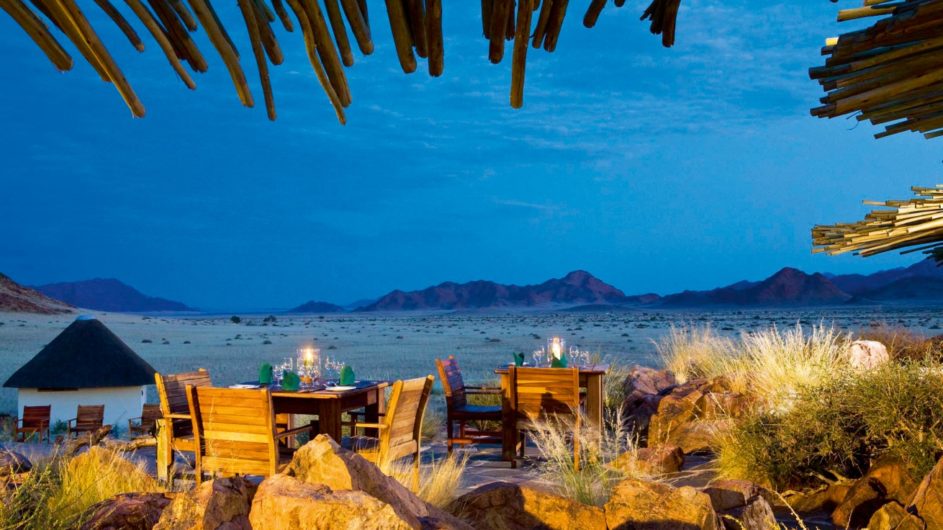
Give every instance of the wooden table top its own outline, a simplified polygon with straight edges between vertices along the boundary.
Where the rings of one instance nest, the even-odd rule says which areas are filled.
[[[342,391],[322,390],[307,390],[303,389],[298,391],[285,391],[277,388],[273,388],[271,393],[273,397],[283,398],[304,399],[337,399],[379,389],[385,388],[390,385],[388,381],[359,381],[355,383],[356,388]]]
[[[579,366],[579,374],[596,375],[606,374],[610,366],[599,364],[601,365],[583,366]],[[509,365],[507,366],[499,367],[495,369],[494,373],[504,375],[509,373]],[[531,366],[524,365],[523,368],[530,368]]]

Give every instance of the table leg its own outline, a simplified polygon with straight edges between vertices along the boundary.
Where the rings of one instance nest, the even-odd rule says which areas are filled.
[[[502,411],[502,455],[503,459],[510,462],[512,468],[516,468],[516,449],[519,437],[517,429],[516,415],[512,404],[509,377],[507,374],[502,374],[501,379]]]
[[[379,423],[381,415],[385,413],[386,402],[383,388],[375,388],[372,392],[367,404],[364,408],[365,412],[365,423]],[[365,436],[378,438],[379,434],[378,429],[365,429]]]
[[[340,399],[326,399],[320,400],[319,421],[321,434],[327,434],[339,444],[341,443],[342,435],[341,414]]]
[[[601,430],[604,426],[603,412],[604,404],[603,374],[590,374],[587,378],[586,413],[589,421]]]

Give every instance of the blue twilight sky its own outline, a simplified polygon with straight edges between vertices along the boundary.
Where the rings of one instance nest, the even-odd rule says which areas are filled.
[[[353,98],[346,127],[338,125],[307,61],[299,34],[279,33],[287,61],[272,71],[280,120],[269,123],[261,106],[251,110],[240,107],[226,72],[201,33],[197,40],[212,62],[192,94],[180,83],[148,35],[145,54],[137,55],[109,23],[101,34],[148,108],[146,119],[133,120],[115,91],[81,62],[72,72],[58,74],[22,32],[0,11],[0,41],[5,75],[0,87],[0,155],[4,160],[0,193],[0,270],[26,284],[114,276],[144,291],[208,309],[279,308],[316,298],[343,303],[400,288],[419,288],[446,280],[488,279],[531,284],[581,267],[630,293],[704,288],[767,276],[787,264],[809,270],[868,271],[911,263],[916,257],[834,258],[810,254],[810,228],[814,223],[855,220],[866,212],[861,199],[907,198],[910,185],[938,183],[941,145],[912,134],[874,141],[874,127],[851,120],[818,120],[807,113],[821,94],[806,69],[823,61],[818,51],[825,37],[838,34],[835,5],[821,1],[684,0],[674,49],[663,49],[638,18],[647,1],[632,0],[622,9],[607,7],[593,31],[581,27],[586,1],[572,2],[555,54],[530,49],[524,110],[514,111],[507,104],[511,60],[491,66],[480,30],[478,1],[444,1],[446,70],[442,79],[429,78],[423,61],[417,73],[404,76],[396,60],[383,1],[369,0],[376,52],[347,70]],[[255,84],[255,69],[233,1],[217,5],[243,50],[243,66]]]

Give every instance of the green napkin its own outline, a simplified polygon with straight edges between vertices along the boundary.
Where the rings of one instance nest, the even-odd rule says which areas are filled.
[[[340,371],[339,384],[343,386],[349,386],[354,385],[355,379],[355,375],[353,369],[348,365],[344,365]]]
[[[568,368],[568,362],[567,357],[564,351],[559,359],[554,358],[551,363],[551,368]]]
[[[282,383],[282,390],[291,391],[297,391],[300,387],[300,378],[296,372],[286,370],[284,373]]]
[[[273,366],[269,363],[262,363],[259,370],[259,383],[262,385],[268,385],[272,383],[273,375]]]
[[[519,367],[524,365],[524,353],[522,352],[517,352],[519,353],[514,353],[512,354],[514,358],[514,364]]]

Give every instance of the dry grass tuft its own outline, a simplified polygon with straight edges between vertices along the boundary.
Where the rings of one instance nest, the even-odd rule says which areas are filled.
[[[730,364],[736,357],[735,342],[715,332],[710,325],[699,326],[693,325],[676,326],[672,325],[667,334],[655,343],[656,350],[666,368],[674,373],[679,383],[683,383],[693,379],[708,377],[729,373]]]
[[[449,456],[434,462],[421,470],[419,491],[415,493],[422,499],[437,507],[444,508],[456,498],[461,484],[461,479],[468,461],[468,455],[463,452],[457,452]],[[413,466],[409,458],[381,465],[381,470],[408,488],[412,489]]]
[[[891,326],[885,323],[881,323],[873,327],[862,329],[858,334],[862,340],[871,340],[879,342],[885,345],[891,358],[895,360],[909,360],[918,361],[929,358],[943,361],[943,348],[939,340],[930,339],[924,335],[901,326]]]

